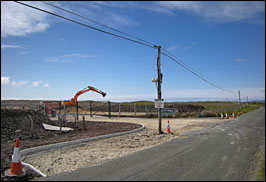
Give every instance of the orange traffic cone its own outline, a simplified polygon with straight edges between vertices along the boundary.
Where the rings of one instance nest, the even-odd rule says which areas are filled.
[[[221,115],[221,119],[224,119],[223,114],[222,112]]]
[[[23,177],[27,174],[26,173],[22,168],[22,166],[20,156],[19,142],[19,138],[17,138],[15,146],[13,156],[12,154],[12,158],[11,169],[6,171],[5,174],[6,176],[11,177]]]
[[[166,131],[168,133],[170,133],[170,128],[169,121],[168,119]]]
[[[227,112],[226,115],[226,119],[229,119],[228,116]]]
[[[233,112],[232,117],[233,118],[235,118],[235,114]]]

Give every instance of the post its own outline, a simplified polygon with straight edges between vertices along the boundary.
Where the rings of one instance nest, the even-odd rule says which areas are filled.
[[[121,103],[119,103],[119,112],[118,117],[120,117],[121,113]]]
[[[62,127],[62,122],[60,117],[62,116],[60,116],[61,112],[61,102],[59,102],[59,107],[58,120],[60,127],[60,133],[61,135]]]
[[[111,103],[112,102],[108,101],[108,111],[109,115],[108,113],[110,119],[111,117]]]
[[[145,103],[145,117],[147,117],[147,103]]]
[[[136,103],[134,103],[134,114],[136,118]]]
[[[239,99],[240,111],[241,109],[241,103],[240,94],[240,90],[238,90]]]
[[[161,46],[159,45],[157,46],[158,50],[157,65],[158,76],[158,80],[157,81],[158,85],[158,89],[157,91],[158,95],[158,99],[162,100],[161,99],[161,89],[162,77],[161,70],[160,66],[161,66],[160,62],[161,50]],[[160,134],[164,133],[162,132],[161,119],[161,108],[158,108],[158,130],[159,134]]]
[[[85,116],[83,116],[83,130],[85,131],[86,130],[85,123]]]
[[[92,101],[90,101],[90,117],[92,117]]]
[[[77,122],[78,120],[78,100],[76,105],[77,107],[76,106],[77,113]]]
[[[248,106],[248,95],[247,97],[247,101],[246,105]]]

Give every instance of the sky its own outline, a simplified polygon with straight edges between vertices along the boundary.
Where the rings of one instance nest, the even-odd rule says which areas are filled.
[[[101,23],[105,25],[150,42],[154,45],[161,45],[163,49],[168,51],[192,69],[221,86],[224,90],[218,88],[204,81],[166,56],[161,54],[161,70],[163,74],[162,87],[162,98],[166,101],[237,101],[239,97],[238,90],[242,101],[251,100],[265,100],[265,1],[195,1],[95,1],[54,1],[50,3]],[[77,100],[89,100],[123,102],[127,101],[148,100],[152,101],[157,98],[157,87],[151,79],[157,77],[157,50],[150,47],[103,33],[92,29],[11,1],[1,1],[1,100],[14,99],[70,100],[80,90],[88,86],[92,86],[107,93],[105,98],[94,92],[88,92],[79,96]],[[126,36],[95,23],[40,2],[30,1],[25,3],[71,19],[96,28],[122,36]]]

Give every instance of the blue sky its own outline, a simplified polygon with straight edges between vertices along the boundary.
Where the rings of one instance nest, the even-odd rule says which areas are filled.
[[[238,100],[238,90],[240,90],[242,101],[248,96],[249,100],[265,100],[265,2],[241,1],[212,2],[152,1],[145,2],[137,1],[97,2],[71,1],[51,3],[127,33],[161,46],[195,70],[234,93],[225,92],[205,82],[164,55],[161,55],[161,67],[163,75],[162,91],[165,101],[229,100]],[[157,98],[156,86],[151,80],[157,76],[156,69],[157,50],[142,45],[105,34],[13,2],[1,2],[1,99],[50,99],[63,100],[72,98],[76,92],[88,86],[93,86],[107,93],[107,97],[103,98],[99,94],[91,92],[85,93],[77,99],[82,100],[119,101],[152,100]],[[32,5],[112,33],[118,33],[40,2],[24,2]]]

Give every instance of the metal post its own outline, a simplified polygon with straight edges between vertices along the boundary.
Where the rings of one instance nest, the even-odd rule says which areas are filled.
[[[158,99],[161,100],[161,89],[162,77],[161,70],[160,66],[161,66],[160,62],[161,50],[161,46],[159,45],[157,46],[158,50],[157,66],[158,76],[158,82],[157,80],[158,86],[157,90],[158,94]],[[158,130],[159,134],[160,134],[164,133],[162,132],[161,119],[161,108],[158,108]]]
[[[136,103],[134,103],[134,114],[136,118]]]
[[[90,101],[90,117],[92,117],[92,101]]]
[[[238,91],[239,99],[240,111],[242,107],[241,106],[240,91],[239,89]]]
[[[111,103],[112,102],[108,101],[108,108],[109,118],[111,118]]]
[[[78,117],[78,100],[76,105],[77,113],[77,122],[79,118]]]
[[[147,103],[145,103],[145,117],[147,117]]]
[[[121,113],[121,103],[119,103],[119,113],[118,117],[120,117]]]
[[[83,130],[86,130],[85,123],[85,116],[83,116]]]
[[[59,107],[58,120],[60,127],[60,133],[61,135],[62,127],[62,122],[60,117],[62,116],[60,116],[61,112],[61,102],[59,102]]]

